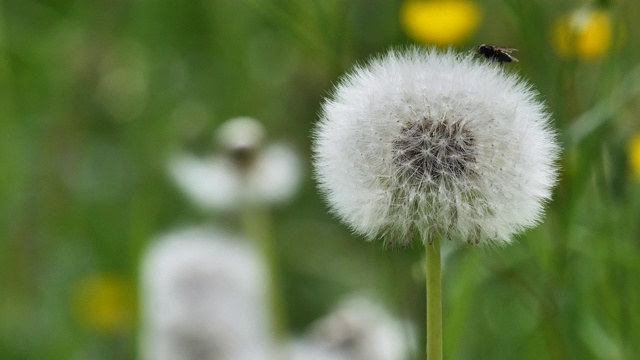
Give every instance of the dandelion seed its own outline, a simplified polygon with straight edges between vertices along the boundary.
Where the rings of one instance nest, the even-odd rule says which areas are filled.
[[[321,119],[314,132],[314,164],[319,186],[333,211],[356,232],[369,238],[384,237],[386,242],[408,244],[416,231],[424,241],[439,235],[472,243],[509,243],[513,235],[538,222],[557,176],[555,165],[559,148],[549,124],[550,116],[529,85],[515,75],[504,72],[494,64],[478,61],[471,56],[433,50],[413,48],[406,51],[392,51],[355,69],[341,80],[334,92],[323,104]]]

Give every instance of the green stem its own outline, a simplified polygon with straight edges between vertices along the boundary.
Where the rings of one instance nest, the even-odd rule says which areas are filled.
[[[441,263],[440,244],[441,240],[439,236],[434,236],[432,244],[425,242],[426,262],[426,338],[426,352],[428,360],[441,360],[443,355],[442,348],[442,288]]]
[[[277,250],[271,236],[271,223],[267,209],[256,205],[245,205],[242,218],[245,234],[255,243],[257,248],[261,253],[266,264],[268,279],[269,302],[271,329],[277,343],[274,355],[274,359],[284,359],[289,356],[281,348],[285,342],[287,337],[287,318],[285,310],[283,294],[282,295],[283,288],[280,279],[279,262]]]

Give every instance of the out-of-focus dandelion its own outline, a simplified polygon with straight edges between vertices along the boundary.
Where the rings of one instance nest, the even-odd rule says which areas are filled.
[[[471,1],[463,0],[444,0],[427,1],[407,0],[402,6],[400,13],[401,24],[408,35],[413,39],[422,43],[440,45],[460,44],[471,36],[476,29],[481,19],[481,11],[478,5]]]
[[[608,52],[612,45],[613,32],[611,15],[606,9],[594,8],[581,8],[559,18],[555,23],[553,31],[553,43],[556,50],[560,56],[567,58],[576,56],[581,59],[586,60],[593,60],[602,57]]]
[[[555,164],[559,148],[550,125],[550,116],[530,86],[515,75],[507,73],[494,63],[477,61],[472,56],[434,50],[413,48],[407,51],[392,51],[356,69],[341,80],[333,94],[322,106],[321,119],[315,130],[314,163],[319,185],[333,211],[356,232],[371,239],[382,236],[387,243],[408,244],[415,233],[419,234],[425,248],[427,259],[427,352],[430,359],[441,359],[441,289],[440,238],[464,241],[475,244],[493,242],[501,245],[510,242],[513,236],[539,221],[557,175]]]
[[[72,298],[73,309],[79,323],[89,329],[98,333],[109,334],[118,334],[130,329],[134,321],[135,306],[134,293],[131,284],[116,275],[103,273],[97,273],[82,279],[73,287]]]
[[[345,357],[344,354],[337,352],[318,343],[304,339],[296,339],[288,345],[287,351],[291,360],[352,360],[352,359]]]
[[[262,124],[253,118],[245,117],[238,117],[225,122],[220,128],[217,134],[217,141],[223,152],[204,161],[189,155],[179,155],[170,161],[170,171],[176,181],[195,203],[206,209],[223,210],[236,210],[241,214],[244,233],[256,246],[261,252],[268,269],[270,294],[268,301],[271,305],[273,331],[279,341],[284,342],[287,324],[279,279],[279,263],[270,230],[270,223],[267,211],[268,206],[285,202],[295,194],[301,179],[301,166],[298,158],[292,150],[281,144],[265,145],[265,130]]]
[[[264,145],[265,131],[261,123],[254,119],[246,117],[230,119],[220,127],[216,139],[223,152],[206,159],[202,159],[186,154],[175,155],[170,161],[169,170],[174,180],[193,202],[202,208],[221,211],[237,210],[247,205],[266,205],[286,202],[295,194],[301,179],[301,168],[299,159],[293,151],[285,145],[278,143]]]
[[[633,175],[636,180],[640,180],[640,133],[638,133],[633,136],[629,142],[628,147],[628,156],[629,162],[631,169]]]
[[[358,295],[349,297],[340,303],[330,314],[313,324],[308,336],[308,341],[335,354],[340,354],[344,359],[357,360],[390,360],[405,359],[410,352],[412,344],[411,331],[409,325],[393,317],[378,303],[367,296]]]
[[[167,234],[158,239],[145,255],[141,271],[143,323],[142,346],[142,358],[151,360],[212,359],[266,359],[268,355],[269,337],[267,322],[266,280],[262,262],[246,241],[211,229],[193,228]]]

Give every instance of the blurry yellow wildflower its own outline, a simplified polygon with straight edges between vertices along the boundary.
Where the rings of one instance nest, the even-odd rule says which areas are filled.
[[[602,56],[610,49],[612,41],[612,22],[611,17],[608,11],[601,9],[591,9],[585,8],[573,12],[560,18],[556,21],[553,33],[553,42],[558,54],[564,57],[571,57],[575,55],[584,60],[590,60],[598,58]]]
[[[408,0],[402,5],[400,16],[401,23],[406,33],[415,40],[419,42],[440,45],[447,45],[460,43],[468,38],[478,26],[481,16],[481,10],[474,2],[462,0],[452,0],[424,1]]]
[[[81,280],[73,289],[72,298],[73,309],[78,320],[82,325],[96,332],[111,334],[121,332],[132,326],[134,315],[134,293],[129,283],[122,279],[116,276],[107,274],[95,274]]]
[[[640,180],[640,133],[636,133],[632,138],[629,143],[628,150],[628,155],[629,161],[633,175],[635,179]]]

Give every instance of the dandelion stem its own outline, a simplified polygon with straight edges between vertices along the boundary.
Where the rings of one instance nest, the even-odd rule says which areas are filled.
[[[282,285],[280,281],[279,261],[277,252],[271,236],[271,223],[268,212],[264,207],[253,205],[245,205],[242,219],[244,230],[247,236],[254,241],[257,247],[261,252],[267,266],[269,287],[269,302],[271,330],[277,344],[274,350],[273,358],[279,360],[289,357],[281,348],[286,338],[287,334],[288,325],[285,309],[284,299],[282,293]]]
[[[442,360],[442,291],[441,262],[440,245],[441,241],[440,236],[436,235],[433,239],[432,244],[425,242],[426,262],[426,350],[427,360]]]

